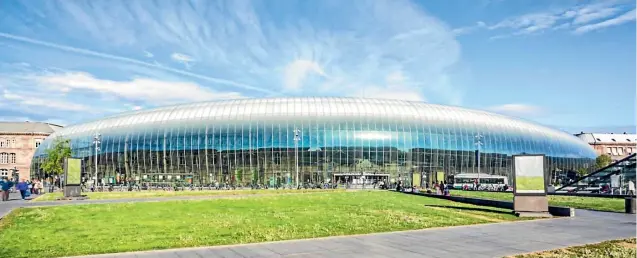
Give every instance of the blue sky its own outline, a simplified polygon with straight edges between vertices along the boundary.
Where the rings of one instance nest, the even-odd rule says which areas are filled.
[[[300,96],[347,96],[417,100],[493,111],[572,131],[635,131],[635,43],[635,1],[463,0],[408,1],[399,0],[315,1],[112,1],[20,1],[0,0],[0,120],[40,120],[68,125],[119,112],[187,102],[246,97]]]

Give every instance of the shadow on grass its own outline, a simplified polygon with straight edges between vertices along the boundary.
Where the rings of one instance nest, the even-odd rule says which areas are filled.
[[[470,211],[476,211],[492,213],[503,214],[511,214],[512,212],[501,211],[484,208],[474,207],[462,207],[456,206],[438,205],[423,205],[426,207],[442,208],[451,209],[461,210]]]

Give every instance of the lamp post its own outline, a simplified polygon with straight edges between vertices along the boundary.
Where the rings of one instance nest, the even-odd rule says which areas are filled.
[[[95,178],[94,187],[97,188],[98,184],[98,154],[100,149],[99,145],[101,142],[101,134],[97,133],[96,133],[94,137],[93,142],[95,146]]]
[[[300,139],[300,135],[301,131],[298,129],[294,129],[294,134],[295,152],[295,167],[296,173],[297,189],[300,187],[299,172],[298,150],[298,142]]]
[[[480,181],[480,146],[483,145],[482,138],[484,137],[480,134],[476,134],[478,135],[475,135],[475,140],[474,142],[476,146],[477,150],[477,173],[478,171],[477,180],[478,181],[475,187],[478,188]],[[479,189],[475,189],[477,190]]]

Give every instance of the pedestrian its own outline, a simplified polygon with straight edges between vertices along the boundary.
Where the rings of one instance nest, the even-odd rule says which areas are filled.
[[[29,181],[27,181],[28,185],[28,189],[30,194],[34,194],[35,189],[34,185],[35,187],[35,183],[33,179]]]
[[[43,193],[43,189],[44,187],[43,182],[42,180],[38,180],[37,185],[37,189],[38,193],[36,194],[41,194]]]
[[[9,200],[9,196],[10,190],[13,185],[12,182],[10,182],[6,177],[0,181],[0,186],[2,201],[7,201]]]
[[[16,190],[18,190],[19,191],[21,195],[21,199],[24,200],[25,200],[27,191],[28,191],[28,183],[24,180],[26,179],[22,179],[16,186]]]
[[[628,185],[628,194],[631,195],[635,195],[635,183],[631,180],[629,180]]]

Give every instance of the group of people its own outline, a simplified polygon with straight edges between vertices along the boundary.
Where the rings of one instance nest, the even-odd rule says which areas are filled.
[[[451,186],[445,181],[440,181],[439,183],[437,182],[434,184],[433,189],[437,195],[442,195],[449,196],[450,194],[450,188],[453,186]]]
[[[23,201],[32,194],[40,194],[43,190],[43,182],[37,179],[33,180],[29,180],[21,179],[18,183],[5,177],[0,182],[0,187],[1,197],[2,201],[9,201],[9,195],[13,187],[15,187],[15,190],[20,192],[21,198]]]

